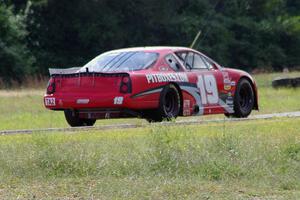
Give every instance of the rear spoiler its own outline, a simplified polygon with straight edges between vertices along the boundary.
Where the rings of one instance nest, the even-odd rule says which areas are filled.
[[[65,77],[65,76],[69,77],[76,76],[85,76],[88,74],[93,74],[93,76],[101,77],[105,76],[104,77],[128,76],[130,75],[126,72],[112,72],[108,73],[100,72],[89,72],[87,71],[83,72],[79,70],[83,67],[74,67],[72,68],[63,69],[53,68],[49,68],[50,77],[51,76],[60,76]]]
[[[82,67],[75,67],[71,68],[63,69],[53,68],[49,68],[49,70],[50,76],[54,75],[67,74],[73,74],[78,73],[81,68]]]

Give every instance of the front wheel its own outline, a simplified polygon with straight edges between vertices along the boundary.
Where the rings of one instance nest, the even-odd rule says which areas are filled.
[[[95,124],[96,120],[94,119],[85,119],[79,118],[79,116],[77,112],[75,111],[70,110],[66,110],[64,111],[65,117],[65,118],[68,123],[71,127],[90,126],[93,126]]]
[[[249,80],[245,79],[241,79],[238,84],[237,87],[235,94],[234,101],[234,113],[230,114],[226,113],[225,116],[230,117],[244,118],[248,117],[251,113],[254,107],[254,103],[255,99],[253,88]]]
[[[147,121],[152,122],[160,122],[164,120],[171,120],[172,118],[176,118],[179,114],[181,106],[181,104],[180,95],[178,90],[174,85],[170,84],[170,85],[165,86],[162,92],[161,93],[159,103],[159,107],[157,110],[151,111],[146,114],[146,117]]]

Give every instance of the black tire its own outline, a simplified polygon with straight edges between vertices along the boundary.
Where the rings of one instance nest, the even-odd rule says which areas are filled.
[[[66,122],[67,120],[68,124],[72,127],[89,126],[93,126],[95,124],[96,120],[94,119],[83,119],[79,118],[78,113],[75,111],[70,110],[66,110],[64,111]]]
[[[253,88],[250,82],[246,79],[241,79],[238,84],[237,87],[234,98],[234,113],[230,114],[229,113],[225,113],[225,116],[228,117],[244,118],[248,117],[251,113],[254,107],[255,102],[255,98]]]
[[[170,121],[171,119],[175,118],[179,115],[181,107],[181,102],[180,95],[178,90],[174,85],[170,84],[170,85],[165,86],[163,90],[160,95],[159,107],[158,109],[146,112],[146,120],[150,122],[160,122],[164,120]]]
[[[274,88],[285,87],[300,87],[300,79],[299,77],[297,78],[279,78],[272,81],[272,85]]]

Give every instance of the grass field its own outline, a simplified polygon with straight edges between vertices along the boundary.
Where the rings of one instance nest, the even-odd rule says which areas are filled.
[[[39,89],[31,90],[33,89],[14,90],[8,91],[0,90],[0,130],[15,129],[47,128],[50,127],[69,127],[65,121],[63,113],[46,110],[43,105],[43,101],[44,87],[43,89]],[[287,76],[286,74],[265,74],[254,76],[258,83],[259,95],[260,112],[254,111],[253,114],[278,112],[295,111],[300,111],[300,89],[295,89],[291,88],[285,89],[273,89],[271,86],[272,79],[279,76]],[[141,119],[123,119],[121,120],[98,120],[96,124],[128,123],[146,123],[146,121]],[[298,72],[289,74],[289,76],[300,76],[300,72]],[[220,117],[223,118],[223,115],[217,115],[212,118]],[[201,117],[204,118],[211,118],[211,116]]]
[[[278,119],[235,122],[213,123],[198,125],[165,127],[158,124],[136,129],[96,131],[77,133],[43,133],[27,135],[0,136],[0,199],[251,199],[255,200],[268,199],[300,199],[300,118],[279,118]],[[0,130],[15,129],[58,127],[68,127],[62,113],[49,111],[44,108],[42,100],[43,90],[39,89],[26,89],[22,90],[0,91]],[[259,86],[260,106],[260,111],[252,114],[294,111],[300,111],[300,90],[291,88],[283,89],[271,89],[271,79],[283,74],[264,74],[255,76]],[[130,123],[147,123],[140,119],[124,119],[120,120],[101,120],[97,124]],[[291,76],[300,76],[300,73],[292,73]],[[223,118],[222,114],[214,117]]]
[[[150,126],[146,128],[108,131],[97,131],[86,133],[63,133],[5,136],[0,137],[0,199],[34,198],[39,199],[58,199],[62,198],[79,199],[122,199],[126,198],[133,199],[300,199],[300,136],[299,127],[300,119],[278,119],[243,122],[228,122],[224,124],[214,123],[198,126],[163,127],[159,125]]]

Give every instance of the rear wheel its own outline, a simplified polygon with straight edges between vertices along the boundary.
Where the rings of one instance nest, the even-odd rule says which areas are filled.
[[[71,127],[90,126],[93,126],[95,124],[96,120],[94,119],[85,119],[79,118],[79,116],[77,112],[75,111],[70,110],[66,110],[64,111],[65,117],[65,118],[68,123]]]
[[[166,86],[165,86],[160,96],[159,107],[158,109],[153,111],[149,111],[146,113],[146,117],[147,121],[152,122],[160,122],[164,120],[171,120],[172,118],[176,118],[179,114],[181,106],[179,90],[173,85],[171,84]]]
[[[226,113],[225,116],[230,117],[244,118],[248,117],[251,113],[253,109],[255,100],[253,88],[250,82],[246,79],[241,79],[238,84],[237,87],[235,94],[234,101],[234,113],[230,114]]]

